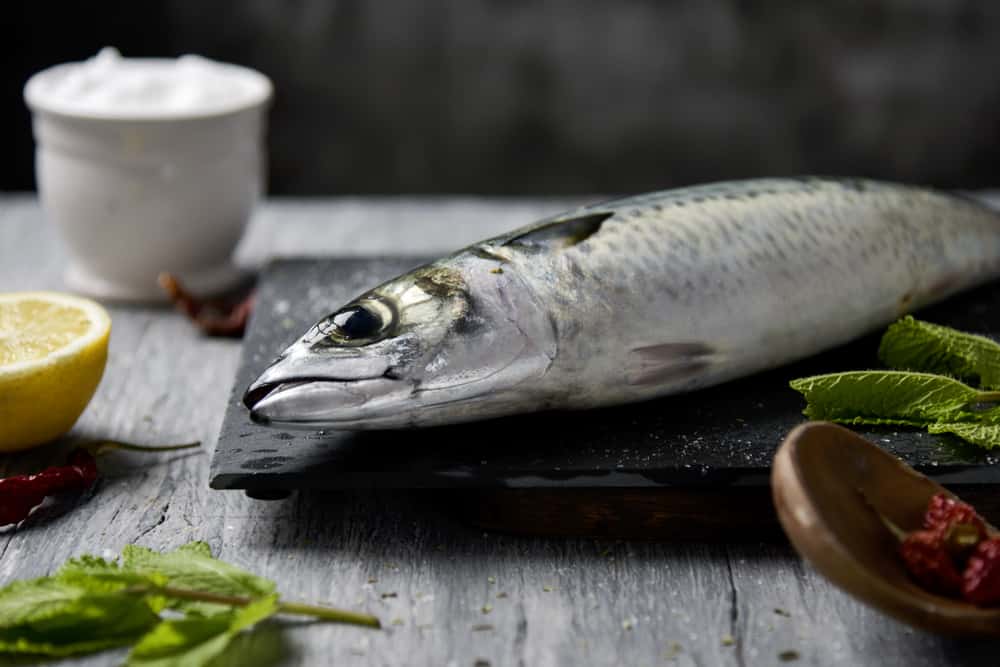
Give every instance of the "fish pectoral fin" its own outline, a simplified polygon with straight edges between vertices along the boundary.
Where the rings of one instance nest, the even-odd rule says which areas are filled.
[[[599,231],[602,224],[615,214],[610,211],[601,211],[542,223],[527,231],[516,235],[505,241],[502,245],[507,246],[519,246],[550,249],[563,249],[580,243]]]
[[[701,342],[672,342],[656,345],[639,347],[629,350],[626,367],[626,378],[629,385],[649,385],[682,382],[695,377],[713,364],[713,357],[717,354],[717,350],[711,346]]]

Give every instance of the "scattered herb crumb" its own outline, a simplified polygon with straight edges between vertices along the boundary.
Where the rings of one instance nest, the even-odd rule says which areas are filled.
[[[491,604],[487,604],[482,606],[481,610],[483,614],[488,614],[493,610],[493,606]]]
[[[496,582],[496,578],[493,576],[488,576],[487,578],[487,582],[491,584],[495,584]]]
[[[496,596],[497,599],[503,599],[508,597],[508,594],[505,592],[498,592]]]
[[[735,638],[729,634],[724,634],[721,639],[721,644],[724,646],[733,646],[736,642]]]
[[[788,611],[784,609],[780,608],[775,608],[774,613],[780,616],[791,618],[791,613]]]
[[[622,628],[627,631],[631,631],[637,623],[637,619],[633,617],[623,620],[622,622]]]
[[[378,582],[378,579],[374,577],[370,577],[366,580],[369,584],[373,584]]]
[[[404,625],[404,622],[402,618],[397,617],[392,619],[391,624],[395,626],[400,626]]]
[[[474,663],[473,667],[491,667],[491,663],[487,660],[483,659],[477,659]]]
[[[493,631],[496,628],[491,624],[478,624],[473,626],[472,627],[472,631],[477,632]]]
[[[498,267],[491,269],[491,273],[496,274],[503,274],[503,269],[499,267]]]
[[[682,645],[676,641],[672,641],[669,645],[664,657],[665,660],[672,660],[676,658],[682,651]]]
[[[798,660],[800,656],[799,652],[794,650],[787,650],[779,653],[778,656],[779,660],[783,662],[788,662]]]
[[[542,590],[545,592],[551,592],[553,591],[553,587],[546,585],[542,587]]]
[[[386,592],[381,594],[382,599],[391,598],[397,598],[398,594],[395,592]]]

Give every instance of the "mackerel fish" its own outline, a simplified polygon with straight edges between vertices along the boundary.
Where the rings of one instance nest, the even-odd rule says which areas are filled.
[[[920,188],[864,180],[812,178],[726,182],[653,193],[587,206],[473,245],[375,287],[315,324],[252,383],[243,398],[255,421],[286,427],[368,429],[432,426],[548,409],[581,409],[638,401],[710,386],[809,356],[883,327],[901,315],[1000,276],[1000,214],[969,199]]]

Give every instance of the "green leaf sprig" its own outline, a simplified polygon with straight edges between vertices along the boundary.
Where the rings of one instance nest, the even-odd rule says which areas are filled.
[[[306,615],[317,619],[380,628],[377,617],[349,611],[282,601],[275,591],[275,583],[214,558],[206,542],[194,542],[164,554],[133,545],[127,546],[117,562],[87,555],[70,560],[53,575],[32,580],[16,581],[0,589],[0,653],[61,657],[88,653],[134,644],[125,664],[131,667],[195,667],[206,664],[224,652],[237,635],[277,613]]]
[[[907,316],[889,327],[882,339],[879,350],[879,358],[888,368],[924,372],[948,376],[988,389],[1000,389],[1000,344],[988,338],[947,327],[917,320],[911,316]]]
[[[879,358],[890,370],[855,371],[816,376],[792,380],[791,387],[803,394],[808,403],[803,413],[810,418],[854,425],[896,425],[923,428],[933,434],[950,433],[971,443],[989,449],[1000,446],[1000,390],[1000,355],[1000,345],[990,339],[907,317],[889,327],[880,344]],[[966,383],[979,383],[980,389]]]

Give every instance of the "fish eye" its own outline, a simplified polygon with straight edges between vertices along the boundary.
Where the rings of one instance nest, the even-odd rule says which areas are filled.
[[[350,339],[370,338],[379,332],[382,327],[382,322],[376,314],[362,306],[352,306],[339,311],[332,316],[332,323],[343,337]]]
[[[336,343],[362,345],[378,341],[387,333],[395,318],[392,309],[386,304],[378,300],[370,299],[364,301],[356,302],[342,308],[321,321],[317,326],[320,332]]]

